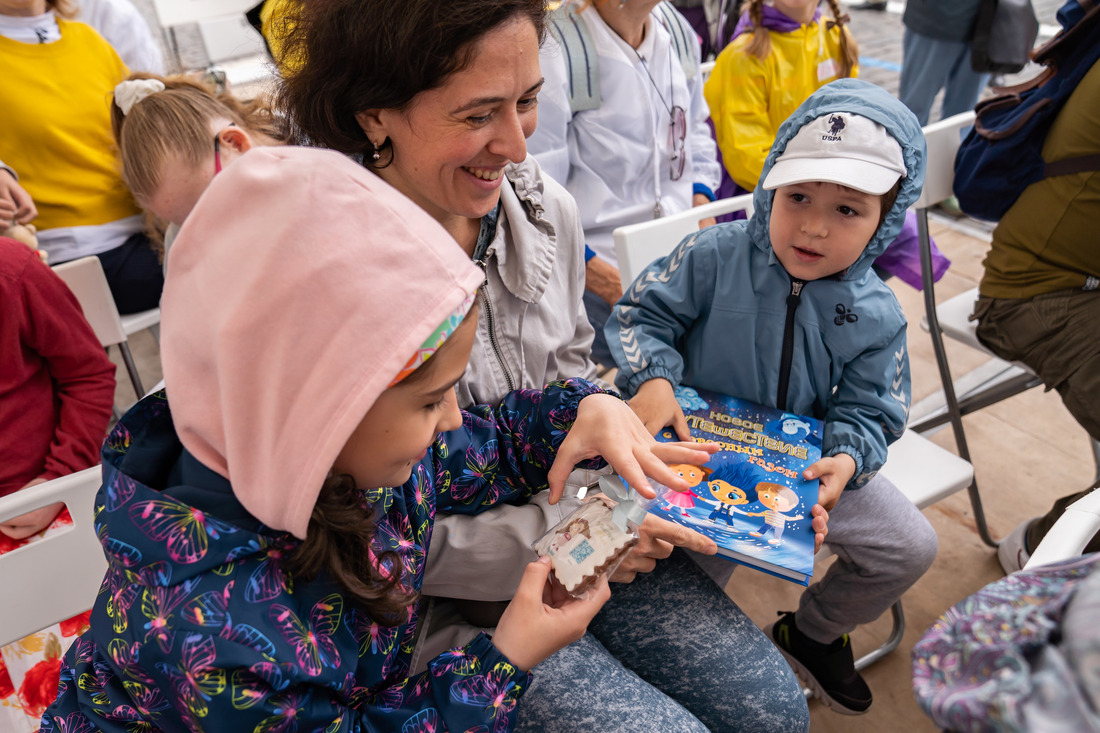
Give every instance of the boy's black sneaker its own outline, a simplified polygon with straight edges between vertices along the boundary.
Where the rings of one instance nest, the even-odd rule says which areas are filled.
[[[807,637],[796,628],[793,612],[781,612],[781,618],[765,630],[792,667],[799,679],[829,708],[839,713],[850,715],[859,715],[867,712],[873,701],[870,689],[855,668],[852,649],[847,633],[830,644],[822,644]]]

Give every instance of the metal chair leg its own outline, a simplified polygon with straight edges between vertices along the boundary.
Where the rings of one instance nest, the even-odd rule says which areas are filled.
[[[855,661],[855,668],[860,671],[892,652],[900,645],[905,629],[905,620],[900,598],[890,608],[893,621],[893,626],[889,637],[882,645],[861,657]]]
[[[884,643],[870,652],[855,660],[855,667],[857,671],[861,671],[894,651],[899,646],[904,634],[905,622],[901,600],[899,599],[890,607],[893,623],[890,635]],[[804,686],[803,691],[805,697],[809,700],[813,696],[812,691]]]
[[[936,309],[927,209],[920,209],[916,211],[922,270],[923,293],[930,333],[957,448],[960,457],[972,463],[962,423],[962,417],[956,396],[943,342]],[[978,533],[984,543],[995,548],[999,543],[990,535],[975,477],[968,489]]]
[[[124,363],[139,401],[145,396],[145,391],[141,382],[138,372],[127,343],[123,342],[118,345],[120,349]]]

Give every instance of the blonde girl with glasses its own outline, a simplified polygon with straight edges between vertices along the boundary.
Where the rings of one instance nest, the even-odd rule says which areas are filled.
[[[163,222],[179,227],[215,175],[255,145],[284,144],[272,113],[263,98],[243,103],[228,93],[215,94],[210,88],[185,77],[163,77],[146,74],[135,74],[116,86],[111,107],[111,125],[121,161],[122,176],[138,204]]]

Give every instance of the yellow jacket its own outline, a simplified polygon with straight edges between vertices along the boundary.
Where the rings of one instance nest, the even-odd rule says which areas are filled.
[[[709,106],[724,164],[732,179],[744,189],[752,191],[759,180],[765,160],[780,125],[806,98],[823,85],[838,78],[840,51],[840,27],[824,28],[827,19],[823,17],[791,32],[770,31],[771,51],[763,61],[745,51],[752,39],[751,31],[738,36],[720,54],[704,88],[704,96]],[[853,67],[851,77],[857,76],[859,67]]]

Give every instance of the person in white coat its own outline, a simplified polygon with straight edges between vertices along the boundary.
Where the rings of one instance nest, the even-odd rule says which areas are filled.
[[[561,182],[578,202],[590,256],[586,273],[586,309],[597,334],[592,357],[602,365],[611,363],[602,331],[612,305],[622,295],[612,238],[614,228],[672,214],[713,200],[721,176],[715,148],[707,123],[708,111],[703,98],[699,40],[689,23],[670,4],[652,0],[569,0],[557,10],[539,56],[545,83],[539,95],[539,123],[527,146],[547,174]]]
[[[148,23],[131,0],[79,0],[79,13],[76,19],[93,27],[110,43],[131,72],[141,71],[162,75],[166,73],[162,48],[155,38]]]

